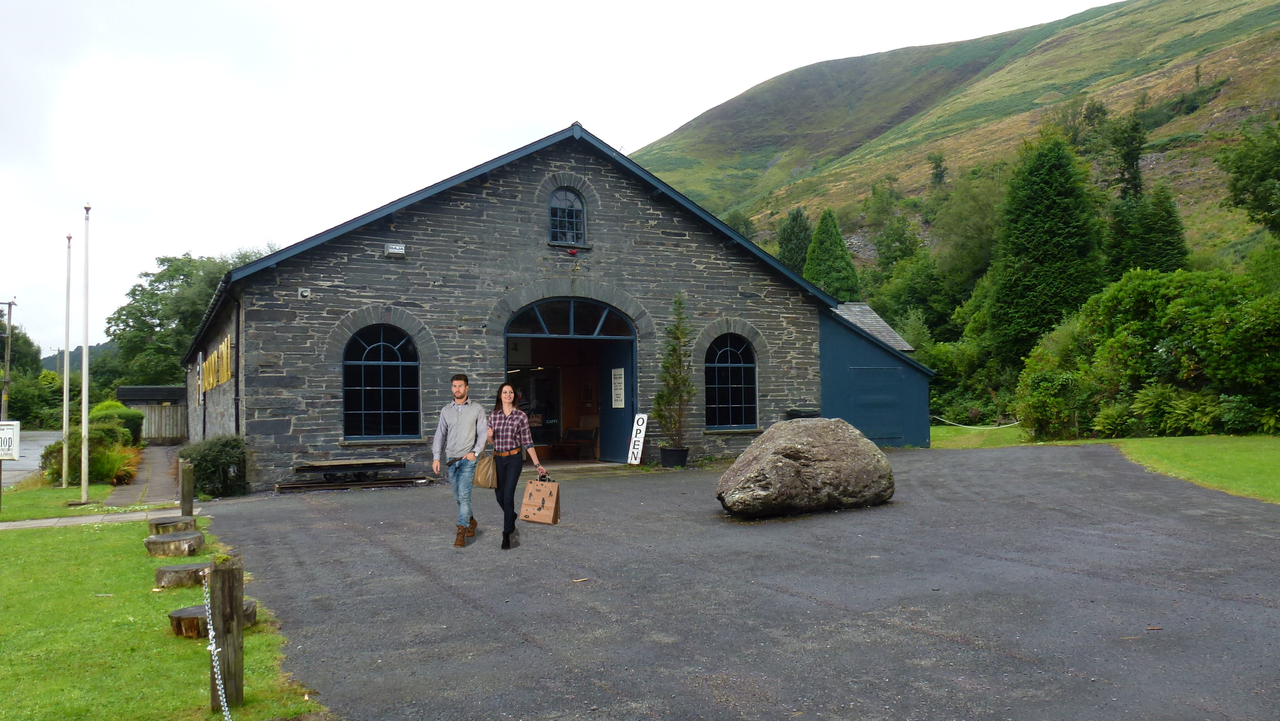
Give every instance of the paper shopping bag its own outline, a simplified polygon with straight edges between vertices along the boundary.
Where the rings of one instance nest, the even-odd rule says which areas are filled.
[[[560,502],[558,484],[543,476],[546,480],[536,480],[528,483],[524,492],[520,518],[529,522],[555,525],[559,523],[560,517]]]

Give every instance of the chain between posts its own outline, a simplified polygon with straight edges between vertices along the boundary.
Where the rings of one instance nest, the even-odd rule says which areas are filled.
[[[204,602],[209,639],[208,649],[211,654],[211,661],[214,672],[220,707],[225,720],[232,721],[232,716],[227,704],[222,672],[218,657],[220,650],[216,644],[216,634],[212,620],[212,614],[209,584],[209,577],[213,568],[209,567],[201,571]]]

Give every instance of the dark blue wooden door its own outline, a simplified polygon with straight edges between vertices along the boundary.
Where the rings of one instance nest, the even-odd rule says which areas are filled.
[[[600,428],[599,434],[600,460],[609,462],[626,463],[627,447],[636,408],[636,394],[634,341],[628,340],[600,341],[599,366]],[[621,408],[615,407],[615,375],[621,371]]]

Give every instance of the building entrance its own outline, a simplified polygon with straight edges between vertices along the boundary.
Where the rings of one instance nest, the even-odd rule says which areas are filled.
[[[604,303],[578,298],[559,298],[540,301],[516,312],[506,328],[506,354],[507,380],[517,388],[517,403],[529,416],[532,435],[540,457],[626,462],[626,447],[636,409],[635,342],[634,326],[626,315]]]

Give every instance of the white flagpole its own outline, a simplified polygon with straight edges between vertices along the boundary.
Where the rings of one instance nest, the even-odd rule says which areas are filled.
[[[88,503],[89,463],[89,331],[89,218],[90,206],[87,202],[84,207],[85,213],[84,272],[84,327],[82,357],[81,410],[81,503]]]

